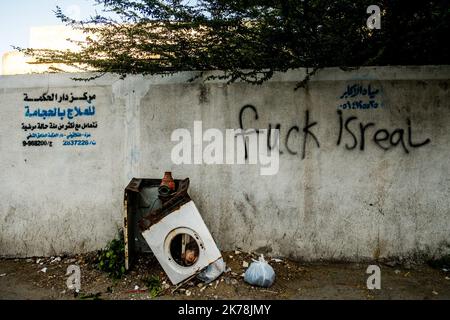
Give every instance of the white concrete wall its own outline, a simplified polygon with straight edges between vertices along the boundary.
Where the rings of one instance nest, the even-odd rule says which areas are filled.
[[[311,260],[324,259],[368,259],[382,257],[422,257],[437,256],[450,251],[450,163],[450,141],[449,66],[363,68],[350,73],[330,68],[319,72],[305,89],[293,90],[304,74],[304,69],[282,74],[260,87],[239,83],[228,85],[219,81],[186,83],[191,74],[184,73],[169,77],[130,77],[123,81],[110,76],[88,83],[70,81],[71,75],[9,76],[0,78],[0,149],[2,153],[0,164],[0,199],[0,255],[26,256],[88,251],[100,248],[113,237],[121,221],[122,191],[131,177],[160,177],[164,171],[172,170],[175,178],[191,177],[190,193],[221,249],[256,250],[270,254]],[[280,170],[276,176],[261,176],[256,165],[173,165],[170,156],[175,143],[170,141],[171,132],[179,127],[193,131],[193,120],[203,120],[203,128],[239,128],[239,114],[242,107],[249,104],[257,108],[258,120],[249,108],[243,112],[243,123],[246,128],[266,128],[280,124],[281,138]],[[20,123],[25,122],[23,92],[37,98],[48,89],[50,93],[96,94],[96,115],[77,119],[83,123],[88,118],[95,118],[99,127],[90,131],[98,144],[94,146],[62,146],[62,138],[52,147],[23,147],[24,132]],[[403,133],[404,148],[401,141],[394,147],[387,141],[379,143],[390,148],[385,151],[373,141],[374,133],[386,129],[396,142]],[[353,98],[341,97],[348,87],[356,84],[379,91],[371,98],[363,94]],[[317,137],[320,147],[308,135],[305,156],[302,160],[303,130],[307,109],[311,122],[318,123],[309,130]],[[341,109],[341,104],[356,101],[377,103],[377,109]],[[339,109],[344,121],[355,116],[348,126],[359,144],[349,151],[353,144],[352,135],[344,128],[339,146],[340,118]],[[408,143],[408,118],[411,124],[412,144],[430,139],[428,144],[414,148]],[[361,151],[360,122],[363,126],[372,123],[365,131],[365,146]],[[295,154],[288,153],[285,143],[288,130],[297,125],[300,132],[292,131],[287,145]]]

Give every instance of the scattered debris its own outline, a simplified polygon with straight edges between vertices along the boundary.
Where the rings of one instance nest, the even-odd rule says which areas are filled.
[[[274,258],[271,260],[277,263],[283,262],[282,261],[282,260],[277,258]]]
[[[440,294],[439,293],[433,290],[432,293],[432,294],[436,295]]]
[[[388,261],[384,263],[386,264],[384,265],[386,265],[390,267],[394,267],[398,264],[397,263],[396,261]]]
[[[164,284],[163,285],[163,289],[166,290],[170,288],[170,285],[166,283]]]
[[[242,266],[244,260],[250,264],[255,256],[240,249],[240,254],[236,255],[234,250],[222,252],[228,271],[208,285],[194,276],[172,295],[171,290],[176,287],[171,284],[153,253],[143,253],[134,257],[133,266],[120,281],[111,280],[107,274],[98,270],[96,264],[97,253],[69,256],[61,256],[61,264],[56,263],[50,264],[51,258],[39,258],[45,264],[37,269],[35,263],[38,257],[31,258],[33,263],[26,262],[27,258],[14,262],[14,259],[4,259],[0,267],[0,282],[9,283],[16,278],[28,283],[33,289],[19,293],[25,298],[39,298],[43,291],[48,299],[95,299],[95,293],[101,292],[101,299],[146,300],[151,298],[146,281],[150,276],[159,277],[161,292],[158,296],[164,299],[214,299],[214,295],[221,299],[288,299],[309,298],[319,296],[328,298],[336,296],[337,292],[329,290],[330,274],[333,284],[348,283],[349,293],[341,292],[347,298],[358,295],[362,298],[378,299],[403,298],[402,292],[409,289],[412,297],[420,299],[426,296],[432,299],[447,298],[450,294],[450,273],[444,273],[441,268],[433,270],[426,265],[417,265],[417,271],[403,269],[400,264],[390,270],[393,277],[387,290],[367,297],[365,278],[355,279],[354,274],[357,269],[364,275],[365,264],[336,265],[332,264],[318,265],[292,261],[288,258],[283,258],[283,263],[277,263],[270,257],[263,256],[273,268],[277,279],[270,288],[262,288],[249,285],[240,275],[246,270]],[[83,268],[82,291],[77,295],[66,287],[67,277],[64,272],[68,265],[67,262],[73,258],[87,262]],[[415,288],[418,283],[435,283],[432,287]],[[38,271],[44,267],[48,268],[46,274]],[[318,287],[310,286],[311,282],[317,283]],[[400,272],[396,277],[394,272],[397,268]],[[404,281],[414,277],[414,281]],[[233,255],[233,259],[229,260],[229,255]],[[185,294],[188,289],[191,295]],[[432,290],[439,294],[433,294]],[[392,290],[398,288],[403,290]]]
[[[40,270],[37,272],[41,272],[46,273],[47,271],[47,267],[45,267]]]
[[[209,265],[208,266],[205,270],[198,275],[197,278],[206,283],[209,283],[213,281],[219,277],[226,269],[226,265],[222,257],[213,263]]]
[[[401,271],[397,269],[393,272],[396,274],[402,273],[401,272]]]
[[[3,277],[7,275],[6,273],[2,273],[4,274],[0,274],[0,277]]]
[[[61,261],[61,257],[57,257],[52,260],[51,261],[50,263],[60,262]]]
[[[260,291],[267,292],[275,294],[278,294],[278,292],[270,290],[264,289],[262,289],[258,291]]]
[[[87,294],[83,294],[83,293],[79,295],[79,299],[84,300],[101,300],[100,295],[101,297],[101,292],[96,292],[98,293],[93,294],[95,293]]]
[[[240,251],[236,250],[235,249],[235,254],[238,255],[240,254]]]
[[[186,296],[191,296],[192,292],[190,290],[186,290],[185,294],[186,292]]]
[[[248,262],[244,261],[243,261],[242,265],[244,268],[248,268],[249,266]]]

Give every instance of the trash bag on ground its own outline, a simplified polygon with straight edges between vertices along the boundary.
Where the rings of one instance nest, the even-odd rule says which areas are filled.
[[[226,267],[226,265],[222,257],[208,266],[205,270],[200,273],[197,277],[199,279],[207,284],[213,281],[217,278],[225,271]]]
[[[255,285],[263,287],[270,287],[273,283],[275,279],[275,273],[273,269],[265,260],[262,254],[258,261],[254,260],[246,271],[244,275],[244,281],[252,285]]]

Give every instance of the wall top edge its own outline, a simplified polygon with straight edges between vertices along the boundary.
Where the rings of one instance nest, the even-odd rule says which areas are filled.
[[[57,73],[14,75],[10,75],[0,76],[0,87],[5,89],[12,88],[73,87],[109,86],[116,83],[127,82],[136,82],[145,81],[152,85],[177,84],[198,84],[203,82],[202,77],[191,82],[187,82],[199,73],[197,72],[185,72],[180,72],[170,75],[163,75],[143,76],[135,75],[127,76],[125,80],[121,80],[118,75],[110,74],[106,74],[99,78],[91,81],[76,81],[72,78],[85,78],[96,74],[94,73]],[[336,67],[320,69],[310,80],[311,82],[322,81],[349,81],[404,80],[450,80],[450,65],[423,65],[421,66],[380,66],[362,67],[346,71]],[[275,73],[268,83],[275,82],[298,82],[304,79],[307,69],[302,68],[287,71],[282,73],[280,72]],[[210,71],[203,74],[203,78],[212,75],[220,75],[221,71]],[[209,80],[205,83],[226,83],[226,80]]]

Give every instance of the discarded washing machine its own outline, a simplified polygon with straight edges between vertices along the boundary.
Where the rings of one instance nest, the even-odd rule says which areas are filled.
[[[171,180],[175,183],[171,191],[161,185],[161,179],[133,179],[125,190],[125,218],[124,222],[126,243],[126,268],[129,269],[129,258],[138,251],[146,251],[145,244],[149,247],[174,285],[194,276],[222,257],[197,208],[187,192],[189,185],[189,179],[181,180]]]

